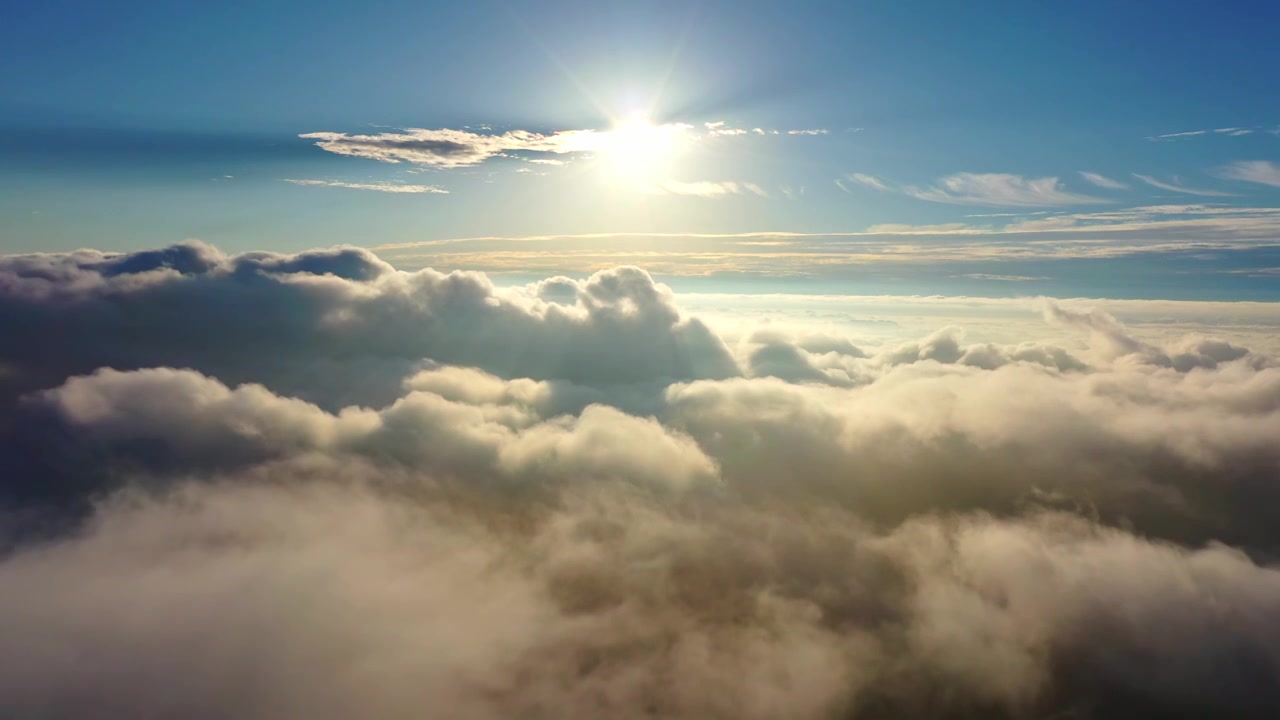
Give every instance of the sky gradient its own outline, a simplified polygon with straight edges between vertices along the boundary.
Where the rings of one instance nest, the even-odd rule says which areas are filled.
[[[1280,718],[1280,72],[1276,72],[1280,2],[1112,1],[579,2],[47,1],[0,10],[0,718],[244,720],[1159,720]]]
[[[356,14],[307,3],[130,3],[127,9],[60,0],[9,9],[0,40],[0,137],[0,251],[131,250],[195,238],[232,251],[352,244],[373,248],[397,266],[478,269],[501,275],[589,272],[619,264],[640,264],[682,288],[816,292],[1275,299],[1280,231],[1280,77],[1274,71],[1274,2],[1182,3],[1155,13],[1144,3],[986,4],[979,10],[953,3],[548,3],[374,3]]]

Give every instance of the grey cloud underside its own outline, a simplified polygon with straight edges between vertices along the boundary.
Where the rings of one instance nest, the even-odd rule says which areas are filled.
[[[334,154],[364,158],[390,163],[406,163],[443,168],[451,168],[471,166],[508,151],[561,154],[581,151],[590,147],[589,139],[595,136],[592,131],[566,131],[544,134],[521,130],[515,130],[499,134],[472,132],[468,130],[408,128],[402,131],[362,135],[354,135],[337,132],[316,132],[299,135],[304,139],[314,140],[317,147]]]
[[[190,243],[158,251],[116,257],[89,252],[72,255],[14,257],[0,263],[0,333],[7,339],[3,361],[13,369],[4,379],[9,395],[55,384],[62,378],[104,367],[123,369],[162,366],[196,369],[233,383],[264,382],[275,390],[333,407],[354,403],[384,404],[398,397],[400,380],[422,359],[479,367],[499,376],[623,383],[726,377],[738,371],[724,346],[699,320],[680,318],[669,292],[638,269],[624,268],[598,274],[584,284],[558,280],[574,294],[544,301],[533,291],[527,297],[501,296],[482,274],[399,273],[364,249],[342,249],[287,256],[257,253],[228,257],[205,245]]]
[[[3,525],[8,550],[0,566],[0,714],[13,717],[410,718],[433,712],[461,718],[995,718],[1274,717],[1280,710],[1280,573],[1271,565],[1280,546],[1280,369],[1271,357],[1205,336],[1156,346],[1101,312],[1045,302],[1045,322],[1089,339],[1084,350],[1039,342],[969,343],[960,327],[870,350],[841,337],[767,328],[726,344],[641,270],[625,268],[500,291],[479,274],[399,273],[359,249],[231,256],[190,243],[150,253],[28,256],[0,259],[0,363],[7,386],[0,431]]]

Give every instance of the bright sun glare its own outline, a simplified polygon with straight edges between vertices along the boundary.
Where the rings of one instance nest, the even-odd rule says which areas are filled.
[[[686,126],[676,124],[656,125],[644,118],[628,118],[601,135],[599,149],[601,158],[608,166],[611,173],[620,178],[631,180],[651,180],[664,171],[675,158],[685,140],[683,136]]]

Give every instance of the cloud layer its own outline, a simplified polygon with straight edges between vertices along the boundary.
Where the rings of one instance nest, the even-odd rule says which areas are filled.
[[[370,396],[379,403],[394,399],[400,380],[422,359],[478,367],[504,377],[622,383],[724,377],[737,372],[721,343],[698,319],[681,317],[669,291],[636,268],[620,268],[596,274],[585,282],[556,277],[517,293],[500,293],[483,274],[400,273],[367,251],[348,248],[286,256],[260,252],[228,257],[211,247],[195,242],[125,256],[86,251],[73,254],[17,256],[0,261],[0,330],[9,340],[4,361],[10,368],[4,380],[15,393],[104,366],[125,370],[159,365],[197,369],[234,383],[255,381],[326,405],[362,399],[357,393],[384,386],[389,392]],[[60,328],[55,342],[48,337],[50,327]]]
[[[454,717],[868,718],[1273,716],[1280,711],[1280,570],[1280,516],[1280,369],[1273,357],[1228,338],[1200,334],[1155,343],[1096,308],[1045,300],[1040,322],[1075,345],[1030,336],[1007,343],[968,340],[962,327],[876,344],[769,324],[730,340],[680,309],[673,294],[635,267],[499,290],[480,274],[401,273],[360,249],[231,256],[195,242],[155,251],[6,257],[0,263],[0,358],[5,386],[0,429],[4,558],[0,562],[0,711],[13,717],[406,718],[442,712]]]
[[[467,130],[410,128],[402,131],[360,135],[335,132],[317,132],[301,134],[300,138],[314,141],[317,147],[334,154],[371,159],[389,163],[406,163],[443,168],[453,168],[474,165],[504,152],[513,151],[558,154],[590,150],[595,144],[598,134],[591,131],[566,131],[546,134],[517,129],[504,133],[478,133]]]
[[[330,187],[365,190],[393,193],[420,194],[448,194],[449,191],[438,186],[414,184],[379,182],[359,183],[353,182],[310,179],[286,179],[285,181],[296,185],[305,186]]]

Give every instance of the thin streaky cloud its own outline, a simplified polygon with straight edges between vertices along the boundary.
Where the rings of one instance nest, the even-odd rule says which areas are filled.
[[[915,198],[940,203],[997,206],[1020,206],[1037,207],[1100,203],[1108,202],[1100,198],[1068,192],[1057,177],[1027,178],[1019,175],[1000,173],[958,173],[940,179],[934,186],[926,188],[906,187],[903,192]]]
[[[1031,276],[1009,275],[982,273],[970,273],[956,276],[970,279],[991,281],[1010,282],[1025,282],[1049,280],[1052,278],[1045,276]]]
[[[359,183],[310,179],[287,179],[283,181],[300,186],[310,186],[331,187],[403,194],[448,194],[449,191],[438,186],[410,184],[380,183]]]
[[[1211,135],[1221,135],[1235,137],[1253,134],[1257,128],[1233,127],[1218,128],[1179,132],[1150,136],[1145,139],[1149,141],[1165,141],[1191,137]]]
[[[1092,184],[1105,189],[1122,190],[1126,190],[1131,189],[1129,185],[1097,173],[1085,171],[1079,171],[1080,176]]]
[[[1178,138],[1204,135],[1208,133],[1208,130],[1197,130],[1195,131],[1190,131],[1164,134],[1152,136],[1148,136],[1146,139],[1150,141],[1156,141],[1173,139]]]
[[[544,133],[518,129],[495,134],[488,125],[480,125],[478,130],[441,128],[435,129],[413,128],[368,134],[354,134],[324,131],[299,134],[299,138],[315,141],[314,146],[334,154],[375,160],[388,163],[404,163],[441,169],[462,168],[477,165],[493,158],[508,158],[548,164],[564,164],[559,160],[545,155],[575,155],[608,149],[618,136],[616,130],[571,129]],[[828,129],[765,130],[757,127],[751,130],[731,127],[724,121],[703,122],[701,129],[686,123],[669,123],[653,127],[651,131],[671,137],[683,135],[713,137],[755,134],[809,136],[830,134]]]
[[[1228,164],[1218,171],[1218,176],[1223,178],[1261,184],[1280,188],[1280,164],[1261,160],[1252,161],[1239,161]]]
[[[371,159],[389,163],[407,163],[442,168],[452,168],[472,166],[508,151],[559,154],[590,151],[598,144],[602,134],[587,130],[573,130],[547,134],[516,130],[500,134],[483,134],[464,130],[411,128],[403,131],[361,135],[332,132],[315,132],[298,135],[303,139],[314,140],[317,147],[334,154]]]
[[[1145,183],[1154,187],[1174,192],[1206,197],[1230,197],[1234,194],[1219,191],[1191,188],[1172,183],[1164,182],[1150,176],[1134,173],[1133,176]]]
[[[890,188],[880,179],[871,175],[860,173],[854,173],[846,176],[848,180],[870,188],[882,191],[888,191]]]
[[[651,194],[664,195],[679,195],[709,198],[722,198],[734,195],[752,194],[761,197],[768,197],[768,193],[757,184],[747,182],[725,181],[700,181],[690,182],[668,181],[667,182],[646,184],[640,186],[643,191]]]
[[[865,232],[869,234],[900,234],[904,235],[921,234],[968,234],[982,232],[982,230],[961,222],[926,225],[915,225],[900,223],[886,223],[869,226]]]
[[[691,233],[623,233],[459,238],[388,244],[370,248],[398,267],[451,266],[521,273],[535,267],[556,273],[575,272],[617,265],[638,265],[675,275],[700,274],[714,267],[724,271],[825,273],[833,262],[918,263],[922,262],[1099,259],[1158,253],[1186,254],[1191,244],[1199,251],[1247,249],[1273,245],[1280,232],[1280,208],[1247,208],[1192,204],[1136,207],[1039,217],[1043,219],[1010,218],[1014,222],[970,227],[961,223],[930,225],[875,225],[856,232],[804,233],[769,231],[723,234]]]

